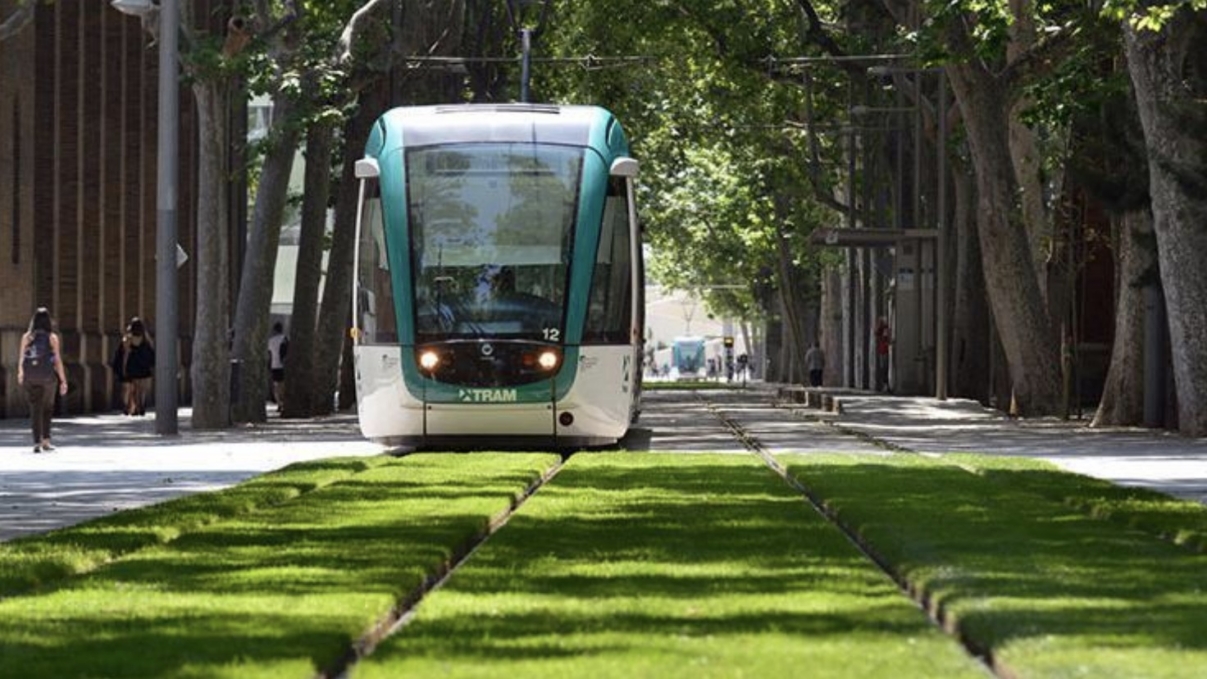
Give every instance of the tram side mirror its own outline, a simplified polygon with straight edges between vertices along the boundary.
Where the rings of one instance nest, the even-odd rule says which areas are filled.
[[[639,161],[630,157],[620,157],[613,160],[610,170],[610,175],[615,176],[634,178],[638,175],[639,167]]]
[[[380,176],[380,168],[378,162],[375,158],[368,157],[356,160],[355,167],[355,174],[356,178],[361,179],[376,178]]]

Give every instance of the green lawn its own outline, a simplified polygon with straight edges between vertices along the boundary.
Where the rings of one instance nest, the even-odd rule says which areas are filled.
[[[220,491],[187,496],[156,505],[125,511],[39,536],[34,536],[0,544],[0,598],[53,586],[65,578],[89,571],[122,556],[143,548],[170,543],[184,533],[221,520],[293,500],[304,494],[385,462],[391,458],[384,457],[334,459],[295,465],[255,478],[237,486]]]
[[[1063,472],[1048,463],[1021,458],[958,455],[947,458],[953,462],[967,464],[988,479],[1026,489],[1064,503],[1097,517],[1109,519],[1200,551],[1207,551],[1207,512],[1202,503],[1177,499],[1165,494],[1142,488],[1119,486],[1106,481]]]
[[[21,677],[191,677],[308,676],[331,665],[399,600],[462,548],[559,458],[548,454],[473,455],[419,455],[378,463],[287,502],[217,520],[183,534],[165,545],[141,548],[81,576],[63,580],[49,592],[0,600],[0,668],[16,670]]]
[[[1015,677],[1207,677],[1207,556],[1158,534],[1101,517],[1120,519],[1136,509],[1134,491],[1124,491],[1038,463],[970,456],[934,460],[912,455],[880,456],[781,456],[793,473],[910,583],[922,591],[975,645],[991,651],[994,662]],[[1135,520],[1153,526],[1202,526],[1204,507],[1170,500],[1155,502],[1150,494],[1140,493],[1149,499]]]
[[[354,677],[720,677],[977,677],[986,674],[953,640],[938,631],[898,588],[804,503],[799,495],[754,457],[743,455],[598,454],[577,456],[441,589],[423,602],[415,621],[355,668]]]
[[[985,677],[986,671],[787,485],[751,454],[579,453],[440,589],[423,600],[412,622],[351,668],[353,676],[612,677]],[[552,454],[483,453],[336,459],[297,465],[221,492],[193,496],[0,545],[0,677],[307,677],[334,664],[402,599],[444,566],[560,458]],[[1066,473],[1042,462],[961,454],[939,458],[899,455],[780,455],[780,462],[966,639],[1014,677],[1207,677],[1207,511],[1203,506]]]

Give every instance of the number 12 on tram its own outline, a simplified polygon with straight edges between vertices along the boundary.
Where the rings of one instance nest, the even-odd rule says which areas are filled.
[[[386,444],[411,447],[547,445],[562,448],[605,445],[621,440],[640,411],[644,275],[633,183],[638,168],[621,125],[611,113],[599,107],[514,104],[405,107],[387,111],[375,124],[355,173],[360,181],[352,335],[360,427],[366,437]]]

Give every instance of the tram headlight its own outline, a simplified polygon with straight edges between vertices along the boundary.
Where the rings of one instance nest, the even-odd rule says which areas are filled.
[[[441,361],[436,351],[432,350],[424,350],[419,354],[418,361],[420,367],[425,371],[430,372],[434,371]]]
[[[560,362],[560,356],[557,351],[547,350],[542,352],[538,355],[537,362],[541,369],[548,371],[551,371],[557,367]]]

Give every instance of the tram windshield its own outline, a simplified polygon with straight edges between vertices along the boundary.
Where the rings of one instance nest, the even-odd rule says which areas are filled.
[[[416,329],[419,341],[483,337],[511,337],[558,342],[562,340],[567,280],[584,149],[576,147],[525,143],[475,143],[416,148],[407,152],[408,217],[411,229],[416,308]]]

